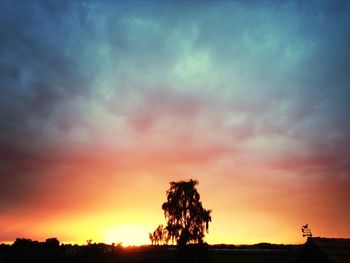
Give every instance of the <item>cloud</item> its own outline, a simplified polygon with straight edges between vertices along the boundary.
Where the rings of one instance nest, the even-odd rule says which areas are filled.
[[[75,209],[80,206],[85,192],[93,193],[87,204],[106,200],[113,191],[110,185],[113,181],[119,190],[142,173],[152,174],[152,178],[179,176],[198,176],[214,183],[213,174],[225,185],[231,185],[235,179],[258,181],[259,171],[276,176],[281,180],[302,182],[307,175],[320,187],[319,178],[324,178],[324,182],[335,180],[334,185],[349,185],[349,141],[350,127],[348,123],[350,89],[349,54],[349,6],[346,2],[326,3],[311,2],[269,3],[223,2],[219,4],[206,3],[158,2],[109,3],[105,2],[29,1],[23,3],[4,1],[0,13],[0,31],[3,37],[0,46],[0,202],[5,211],[40,203],[43,197],[47,198],[46,209],[51,201],[63,209]],[[67,199],[60,200],[60,191],[66,192]],[[275,186],[268,180],[266,188]],[[288,184],[283,184],[283,189],[288,190]],[[342,196],[347,195],[342,187]]]

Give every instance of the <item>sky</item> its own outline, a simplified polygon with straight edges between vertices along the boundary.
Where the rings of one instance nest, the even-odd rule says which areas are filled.
[[[329,237],[350,237],[350,26],[350,1],[18,1],[2,0],[0,7],[0,242],[12,241],[19,237],[41,240],[56,236],[61,242],[84,243],[89,239],[98,242],[132,244],[147,244],[149,232],[165,221],[161,205],[165,200],[170,181],[194,179],[199,181],[198,189],[205,208],[212,209],[212,222],[205,240],[209,243],[253,244],[260,242],[283,243],[305,243],[300,227],[308,222],[314,236]]]

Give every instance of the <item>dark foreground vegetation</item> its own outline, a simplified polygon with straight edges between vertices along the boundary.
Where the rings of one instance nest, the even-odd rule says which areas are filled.
[[[276,245],[264,243],[246,246],[220,245],[189,245],[180,253],[176,246],[167,245],[159,246],[123,247],[119,245],[94,244],[90,243],[82,246],[75,245],[59,244],[58,240],[53,238],[43,242],[32,241],[27,239],[17,239],[13,245],[0,244],[0,263],[23,262],[50,262],[55,263],[68,262],[84,262],[88,263],[97,262],[101,263],[136,262],[208,262],[216,263],[217,262],[293,262],[301,252],[303,246],[293,245]]]

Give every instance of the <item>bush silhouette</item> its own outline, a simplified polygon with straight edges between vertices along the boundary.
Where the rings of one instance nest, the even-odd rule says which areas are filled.
[[[53,248],[59,247],[60,242],[59,241],[57,238],[49,238],[47,239],[46,239],[45,243],[46,247]]]
[[[153,233],[149,233],[149,238],[151,241],[152,245],[155,245],[168,244],[169,240],[169,236],[167,231],[166,228],[163,227],[163,225],[158,225],[158,226],[154,232]]]

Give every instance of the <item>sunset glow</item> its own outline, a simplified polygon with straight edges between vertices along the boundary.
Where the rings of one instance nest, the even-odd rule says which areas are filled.
[[[128,246],[148,244],[149,240],[147,235],[145,235],[145,229],[149,228],[149,226],[140,224],[125,224],[123,225],[118,225],[106,228],[106,229],[103,234],[104,240],[103,238],[104,243],[110,244],[115,243],[115,244],[122,243],[121,245],[124,246]]]
[[[124,246],[149,244],[148,234],[165,221],[161,205],[165,200],[170,181],[193,179],[199,180],[198,190],[204,207],[212,210],[212,222],[205,240],[209,243],[252,244],[260,242],[283,243],[304,243],[300,228],[308,222],[314,236],[331,237],[350,237],[350,231],[350,85],[350,1],[40,1],[0,1],[1,39],[0,78],[0,242],[13,241],[19,236],[41,241],[54,236],[62,242],[85,244],[90,238],[93,242],[120,243]]]

